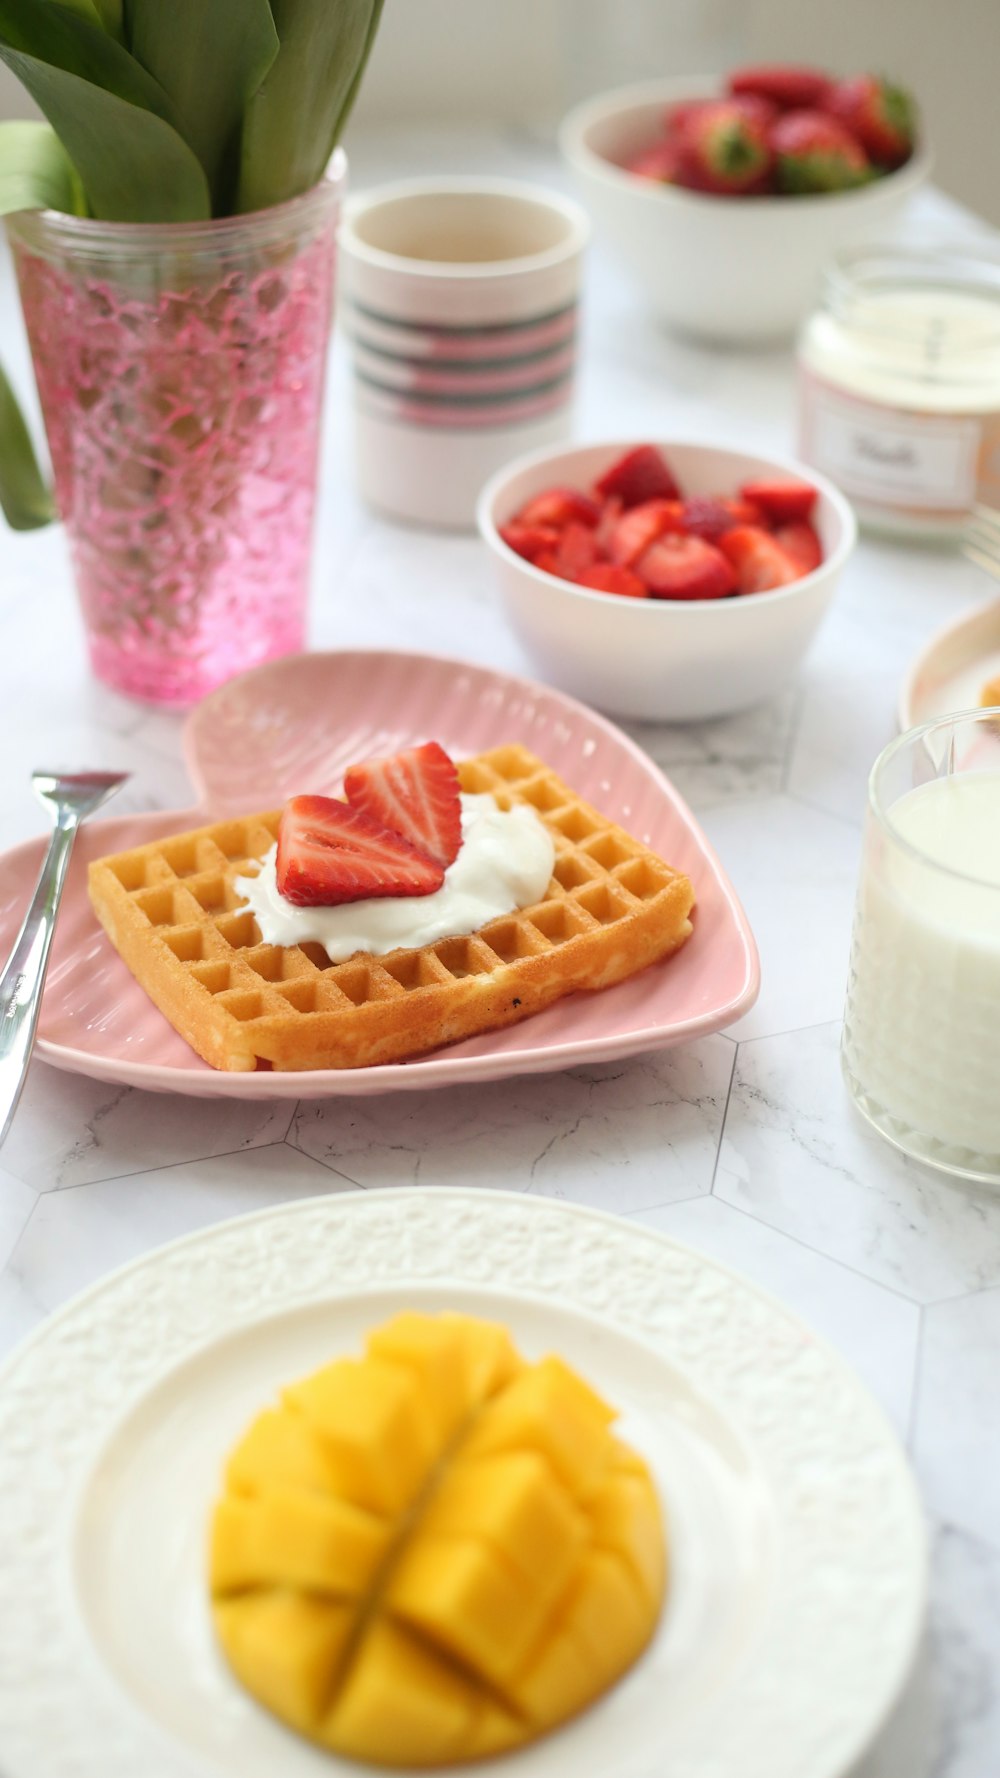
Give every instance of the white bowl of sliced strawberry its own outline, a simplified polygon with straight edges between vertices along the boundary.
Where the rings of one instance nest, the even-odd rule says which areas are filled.
[[[702,337],[737,342],[784,337],[806,316],[819,291],[823,268],[838,252],[890,229],[910,195],[929,175],[931,160],[911,99],[902,89],[871,75],[840,82],[819,69],[778,66],[734,71],[727,79],[663,79],[599,95],[574,108],[560,128],[561,148],[595,222],[633,274],[654,310],[672,327]]]
[[[847,501],[827,480],[794,463],[697,443],[618,442],[539,452],[511,464],[484,488],[477,511],[480,531],[495,560],[504,604],[516,634],[545,679],[611,714],[648,720],[687,721],[731,713],[773,696],[794,673],[816,634],[856,539],[856,523]]]

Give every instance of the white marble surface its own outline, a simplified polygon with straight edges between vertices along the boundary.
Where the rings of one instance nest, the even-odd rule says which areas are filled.
[[[276,1106],[151,1098],[34,1066],[0,1169],[0,1343],[7,1345],[104,1272],[166,1239],[261,1204],[319,1192],[469,1181],[594,1204],[648,1222],[745,1272],[811,1322],[859,1371],[908,1445],[927,1501],[934,1545],[928,1647],[898,1712],[862,1769],[868,1778],[994,1778],[1000,1756],[1000,1197],[958,1190],[895,1155],[852,1116],[839,1075],[837,1037],[867,769],[892,730],[899,680],[912,654],[934,629],[990,591],[975,569],[954,557],[864,542],[804,673],[775,703],[728,721],[678,728],[637,725],[633,732],[695,806],[742,896],[760,943],[764,981],[759,1003],[732,1032],[662,1056],[436,1095]],[[189,801],[175,717],[139,709],[88,679],[61,534],[0,535],[1,847],[39,832],[43,823],[25,782],[33,765],[126,765],[134,775],[120,806],[166,809]],[[412,646],[527,670],[494,599],[488,564],[476,540],[392,527],[361,509],[352,491],[344,361],[335,353],[318,543],[312,638],[316,645]],[[579,435],[689,435],[790,450],[794,413],[791,361],[785,352],[715,353],[671,340],[647,324],[630,289],[599,251],[591,257]],[[356,183],[421,170],[492,170],[562,181],[538,143],[480,135],[391,135],[353,145]],[[972,224],[941,199],[926,197],[913,223],[920,235],[949,237]],[[23,344],[5,262],[1,294],[6,358],[25,387]]]

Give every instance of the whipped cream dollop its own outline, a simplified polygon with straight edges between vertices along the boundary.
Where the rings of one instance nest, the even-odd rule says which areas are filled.
[[[333,963],[345,960],[360,950],[380,956],[398,948],[424,946],[444,937],[468,935],[491,920],[542,899],[552,874],[555,850],[551,835],[532,806],[518,802],[504,812],[490,795],[462,795],[462,845],[439,890],[429,895],[373,898],[335,906],[298,907],[283,897],[278,890],[275,870],[276,846],[267,853],[257,875],[238,877],[233,885],[252,911],[265,943],[290,947],[314,941],[323,947]]]

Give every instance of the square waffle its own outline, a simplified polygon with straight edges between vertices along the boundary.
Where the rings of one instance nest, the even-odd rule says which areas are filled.
[[[316,943],[292,947],[263,944],[257,923],[232,885],[275,844],[281,811],[230,819],[95,861],[89,872],[90,900],[108,936],[139,983],[180,1034],[212,1066],[230,1071],[350,1068],[395,1062],[528,1017],[573,990],[604,988],[675,952],[691,933],[692,884],[684,876],[576,796],[548,767],[519,745],[507,745],[459,764],[462,791],[492,794],[503,809],[518,800],[533,804],[557,848],[552,877],[544,900],[496,919],[469,936],[333,963]]]

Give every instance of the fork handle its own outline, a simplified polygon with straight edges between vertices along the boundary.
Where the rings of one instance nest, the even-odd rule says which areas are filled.
[[[35,1033],[55,920],[78,827],[76,817],[62,815],[53,831],[35,890],[13,949],[0,977],[0,1145],[6,1137],[23,1088]]]

